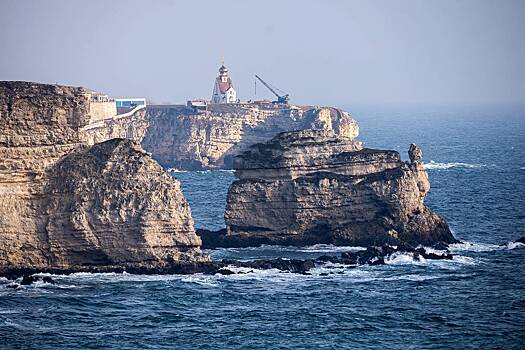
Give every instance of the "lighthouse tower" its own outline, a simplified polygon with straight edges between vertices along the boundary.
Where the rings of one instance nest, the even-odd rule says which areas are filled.
[[[235,89],[233,88],[233,84],[231,79],[229,76],[227,67],[223,63],[219,69],[219,74],[215,82],[211,103],[233,103],[237,102],[237,98]]]

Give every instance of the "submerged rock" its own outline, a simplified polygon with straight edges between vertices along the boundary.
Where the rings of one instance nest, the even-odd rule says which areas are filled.
[[[35,272],[45,269],[80,270],[86,266],[138,266],[149,268],[181,262],[207,261],[208,257],[200,252],[200,238],[195,234],[189,206],[182,194],[178,180],[170,176],[137,144],[129,140],[115,139],[91,146],[85,144],[83,127],[89,123],[89,95],[85,89],[64,86],[19,82],[0,82],[0,274],[20,275],[26,269]]]
[[[421,151],[414,145],[411,153],[412,163],[402,162],[398,151],[364,149],[361,143],[351,138],[342,138],[329,131],[304,130],[281,133],[270,141],[252,146],[234,160],[235,174],[238,178],[229,189],[225,214],[226,231],[215,233],[207,231],[201,236],[206,247],[226,247],[257,246],[262,244],[303,245],[322,243],[326,244],[371,246],[388,243],[393,245],[402,243],[432,245],[440,242],[447,243],[457,242],[453,236],[445,219],[434,213],[424,205],[423,200],[430,187],[427,175],[420,161]]]

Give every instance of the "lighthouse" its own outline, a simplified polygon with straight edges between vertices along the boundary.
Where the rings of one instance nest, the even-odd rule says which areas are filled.
[[[219,74],[215,81],[211,103],[221,104],[228,103],[236,103],[237,99],[236,92],[233,86],[232,80],[229,76],[227,67],[223,63],[219,69]]]

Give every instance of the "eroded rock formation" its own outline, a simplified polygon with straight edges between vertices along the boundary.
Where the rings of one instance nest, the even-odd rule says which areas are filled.
[[[252,146],[234,160],[234,166],[238,180],[233,183],[229,190],[225,215],[226,231],[221,234],[209,232],[203,235],[204,244],[208,246],[248,246],[267,244],[299,245],[321,243],[360,245],[369,246],[387,243],[394,244],[402,243],[431,245],[438,242],[451,243],[456,241],[450,231],[447,222],[424,205],[423,200],[430,187],[427,175],[417,156],[411,163],[402,162],[398,152],[363,148],[360,142],[350,138],[340,137],[331,131],[306,130],[281,133],[270,141]]]
[[[142,266],[152,266],[178,261],[199,261],[208,259],[199,250],[200,240],[195,234],[189,208],[180,190],[178,181],[164,173],[161,167],[132,141],[119,139],[109,141],[90,147],[86,145],[84,127],[90,123],[89,100],[84,89],[71,87],[20,82],[0,82],[0,269],[23,267],[70,267],[76,265],[138,264]]]
[[[164,166],[192,170],[226,168],[232,168],[232,158],[251,145],[269,140],[277,134],[284,131],[307,129],[333,130],[336,135],[347,137],[356,137],[358,132],[357,123],[347,113],[335,108],[326,108],[273,105],[269,104],[234,104],[230,105],[209,105],[206,113],[197,113],[183,106],[152,106],[147,108],[149,127],[142,140],[142,145],[145,150],[152,153],[152,156]]]

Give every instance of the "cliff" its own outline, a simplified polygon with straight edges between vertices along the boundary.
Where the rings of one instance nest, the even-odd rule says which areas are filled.
[[[140,143],[144,137],[149,127],[149,120],[147,116],[146,109],[139,109],[131,110],[123,114],[99,120],[94,120],[91,118],[90,123],[84,126],[81,130],[82,140],[86,143],[91,145],[115,138],[126,138]]]
[[[178,261],[200,261],[208,259],[199,251],[200,239],[195,235],[189,207],[180,190],[178,181],[163,172],[162,168],[134,142],[120,139],[108,141],[91,147],[86,144],[85,128],[90,122],[88,90],[80,88],[21,82],[0,82],[0,270],[11,268],[40,268],[119,264],[160,265]]]
[[[153,158],[166,168],[175,168],[183,170],[192,170],[232,168],[232,159],[252,144],[267,141],[280,132],[305,129],[332,130],[339,136],[352,138],[358,135],[358,125],[348,113],[335,108],[281,105],[266,103],[241,103],[237,104],[209,104],[206,111],[196,111],[184,105],[155,105],[142,109],[103,119],[93,115],[87,124],[82,127],[82,137],[85,143],[93,144],[114,138],[127,138],[141,143],[142,147],[151,154]]]
[[[226,230],[222,234],[203,232],[204,246],[248,246],[264,244],[302,245],[306,244],[327,243],[339,245],[361,245],[365,246],[402,243],[431,245],[440,242],[449,243],[456,242],[449,229],[447,222],[424,205],[424,198],[430,187],[427,175],[420,162],[421,154],[419,148],[411,149],[411,163],[402,162],[398,152],[363,148],[359,141],[338,136],[332,131],[305,130],[282,133],[265,143],[252,145],[242,154],[236,157],[233,164],[238,178],[229,189],[225,214]]]
[[[307,129],[317,129],[332,130],[339,136],[356,137],[358,133],[358,125],[347,113],[334,108],[324,108],[289,106],[251,103],[253,104],[208,105],[208,111],[197,113],[183,106],[150,106],[147,111],[149,126],[141,142],[145,150],[152,153],[152,156],[164,166],[192,170],[226,168],[232,168],[232,158],[252,144],[267,141],[279,133],[285,131]]]

